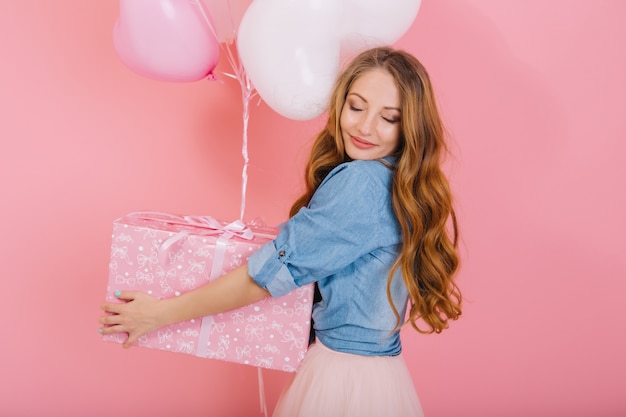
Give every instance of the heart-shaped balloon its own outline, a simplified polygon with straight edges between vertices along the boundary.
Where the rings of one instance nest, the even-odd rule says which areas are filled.
[[[393,0],[383,2],[379,0],[342,0],[344,7],[344,18],[339,33],[343,55],[353,55],[374,46],[390,45],[397,41],[408,30],[415,19],[421,4],[421,0]]]
[[[244,15],[239,28],[238,39],[238,51],[245,69],[256,90],[266,103],[274,110],[285,117],[296,120],[310,119],[322,113],[327,105],[328,97],[339,67],[339,46],[333,33],[324,28],[337,26],[341,12],[341,4],[336,0],[254,0]]]
[[[179,82],[196,81],[210,76],[219,59],[219,43],[205,19],[199,1],[185,0],[120,0],[120,15],[114,26],[113,34],[114,46],[121,61],[138,74],[157,80]]]
[[[252,83],[261,97],[273,110],[290,119],[305,120],[317,117],[326,110],[330,93],[341,66],[342,59],[371,47],[391,44],[399,39],[409,28],[417,14],[421,0],[392,0],[384,2],[377,0],[254,0],[245,13],[240,23],[237,44],[242,63]]]

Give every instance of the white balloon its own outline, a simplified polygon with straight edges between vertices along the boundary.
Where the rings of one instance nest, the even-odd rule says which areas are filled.
[[[330,93],[340,69],[342,58],[355,54],[373,46],[390,45],[399,39],[414,21],[422,0],[297,0],[253,0],[243,16],[238,31],[237,44],[242,63],[256,91],[271,108],[285,117],[296,120],[305,120],[317,117],[327,109]]]
[[[242,63],[256,91],[273,110],[288,118],[296,120],[305,120],[315,118],[325,111],[331,90],[339,69],[339,46],[337,40],[337,34],[327,28],[337,27],[341,16],[341,4],[336,0],[255,0],[246,11],[239,27],[237,44]]]
[[[346,54],[355,53],[375,46],[390,45],[397,41],[408,30],[415,19],[421,4],[421,0],[390,0],[386,1],[374,0],[343,0],[344,10],[344,22],[342,26],[341,36],[342,52]]]

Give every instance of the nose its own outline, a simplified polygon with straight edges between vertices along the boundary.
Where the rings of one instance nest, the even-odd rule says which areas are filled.
[[[359,133],[363,135],[367,135],[371,134],[374,128],[374,123],[375,117],[371,114],[365,113],[359,122],[358,127]]]

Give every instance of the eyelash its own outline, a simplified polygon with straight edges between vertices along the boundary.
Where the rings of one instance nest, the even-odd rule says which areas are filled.
[[[382,117],[382,119],[389,123],[394,124],[399,122],[399,119]],[[364,110],[351,105],[349,105],[350,110],[359,112],[362,111]]]

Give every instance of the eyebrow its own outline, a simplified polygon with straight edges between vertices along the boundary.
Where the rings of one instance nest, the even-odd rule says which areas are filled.
[[[367,103],[368,102],[364,97],[359,94],[355,92],[349,92],[347,96],[348,98],[350,95],[354,95],[358,97],[362,100]],[[401,112],[401,109],[396,107],[390,106],[384,106],[383,109],[388,110],[394,110],[400,112]]]

